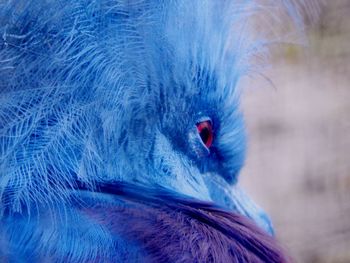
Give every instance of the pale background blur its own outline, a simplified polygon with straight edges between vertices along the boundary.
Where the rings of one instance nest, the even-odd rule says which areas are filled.
[[[246,89],[243,102],[249,136],[249,146],[247,163],[241,175],[241,182],[249,194],[271,215],[279,238],[296,262],[334,262],[341,263],[350,262],[350,0],[325,0],[318,21],[307,30],[308,47],[302,48],[290,45],[282,46],[273,59],[273,68],[266,73],[274,85],[263,85]]]

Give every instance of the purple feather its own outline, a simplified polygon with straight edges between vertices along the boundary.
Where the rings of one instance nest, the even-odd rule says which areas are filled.
[[[105,193],[114,194],[118,201],[117,205],[112,203],[108,204],[103,203],[82,209],[87,215],[116,235],[122,235],[129,244],[138,244],[142,251],[146,252],[149,261],[154,262],[287,262],[291,261],[286,257],[274,238],[258,228],[251,220],[236,213],[228,212],[216,207],[212,204],[198,201],[184,197],[176,196],[162,189],[152,190],[137,186],[118,185],[101,186],[99,190]]]

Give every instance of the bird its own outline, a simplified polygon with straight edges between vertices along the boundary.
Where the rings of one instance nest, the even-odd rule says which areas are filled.
[[[240,103],[242,91],[241,82],[243,78],[259,74],[268,52],[267,44],[274,41],[270,35],[256,29],[256,18],[261,13],[273,18],[276,6],[282,7],[296,22],[298,5],[290,1],[257,1],[235,0],[230,1],[142,0],[52,0],[5,0],[0,2],[0,246],[1,262],[289,262],[289,258],[274,237],[272,224],[268,216],[245,192],[238,183],[238,177],[246,157],[247,137]]]

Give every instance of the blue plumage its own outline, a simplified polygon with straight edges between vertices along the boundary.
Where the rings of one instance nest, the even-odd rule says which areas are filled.
[[[86,261],[125,260],[133,254],[139,261],[147,253],[138,242],[126,241],[122,233],[111,233],[110,228],[98,223],[81,211],[95,205],[103,206],[111,201],[119,210],[132,204],[117,201],[107,193],[99,194],[95,191],[100,185],[121,182],[132,185],[142,185],[143,189],[166,189],[170,192],[212,203],[250,218],[268,231],[272,229],[266,214],[249,199],[236,184],[238,174],[244,162],[246,142],[243,120],[239,107],[240,88],[239,80],[258,71],[261,64],[256,62],[266,56],[266,46],[271,36],[254,30],[255,15],[262,13],[272,17],[269,0],[264,4],[244,0],[226,1],[135,1],[113,0],[91,1],[8,1],[0,2],[0,211],[2,219],[0,245],[0,256],[15,261],[25,261],[29,258],[38,261]],[[211,122],[213,142],[208,148],[198,131],[197,123]],[[278,6],[286,6],[295,19],[298,8],[291,7],[288,1],[279,1]],[[81,194],[81,184],[91,192]],[[124,222],[116,220],[122,229]]]

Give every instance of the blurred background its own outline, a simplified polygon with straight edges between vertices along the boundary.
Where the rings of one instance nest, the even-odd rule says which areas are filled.
[[[350,0],[326,0],[321,8],[319,20],[307,28],[308,47],[289,45],[281,46],[273,56],[273,66],[266,74],[274,85],[263,85],[253,82],[245,91],[243,103],[249,138],[247,161],[241,175],[241,182],[249,194],[270,214],[276,229],[277,236],[297,262],[332,262],[341,263],[350,262]]]

